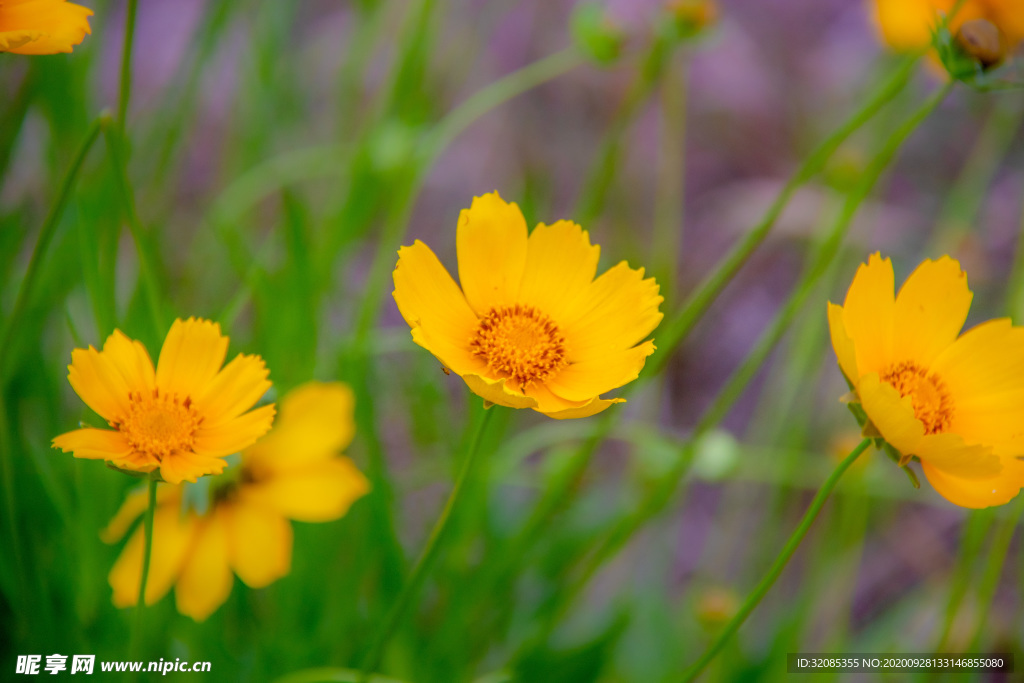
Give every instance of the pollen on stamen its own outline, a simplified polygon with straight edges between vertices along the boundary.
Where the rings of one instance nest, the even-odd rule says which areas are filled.
[[[476,356],[486,361],[488,368],[498,376],[506,378],[522,391],[535,382],[542,382],[567,365],[565,341],[556,324],[546,315],[533,307],[517,304],[511,307],[505,306],[493,308],[482,318],[470,342],[470,350]]]
[[[894,387],[902,397],[910,396],[915,416],[923,423],[926,435],[946,432],[950,428],[955,412],[955,408],[949,392],[941,378],[912,361],[893,363],[885,372],[880,374],[880,379]]]
[[[149,455],[160,461],[176,452],[192,450],[202,419],[193,408],[190,395],[181,400],[173,393],[161,395],[158,389],[154,389],[150,398],[139,392],[129,394],[129,411],[110,425],[121,432],[135,451]]]

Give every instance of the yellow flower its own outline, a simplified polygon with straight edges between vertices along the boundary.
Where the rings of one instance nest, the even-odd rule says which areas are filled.
[[[590,244],[588,233],[570,220],[538,225],[531,234],[517,205],[504,202],[496,192],[479,197],[459,217],[456,240],[460,289],[428,246],[417,240],[412,247],[401,247],[394,275],[394,297],[416,343],[433,353],[446,368],[460,375],[473,392],[494,404],[517,408],[530,408],[558,419],[590,416],[623,399],[600,399],[599,395],[634,380],[655,348],[652,341],[641,342],[661,321],[659,289],[653,278],[643,279],[643,269],[633,270],[623,261],[595,279],[600,248]]]
[[[221,334],[219,324],[193,318],[175,321],[166,338],[155,370],[146,348],[117,330],[107,339],[101,352],[93,348],[73,350],[68,379],[84,402],[115,430],[83,428],[55,437],[53,445],[80,458],[104,459],[123,469],[148,473],[159,468],[162,479],[174,485],[185,480],[194,482],[198,476],[222,472],[227,464],[222,458],[249,446],[269,430],[276,410],[272,404],[247,412],[271,386],[265,364],[259,356],[240,354],[223,368],[229,339]]]
[[[227,600],[233,584],[232,570],[248,587],[262,588],[289,573],[293,539],[290,521],[323,522],[344,517],[352,503],[370,490],[367,480],[349,459],[338,455],[354,436],[352,392],[343,384],[309,383],[290,392],[281,403],[281,414],[274,429],[266,437],[242,453],[239,468],[211,481],[212,497],[205,515],[193,509],[182,510],[183,486],[165,486],[158,491],[150,569],[146,587],[146,604],[155,603],[174,586],[178,611],[201,622]],[[109,575],[114,604],[120,608],[137,603],[144,542],[141,523],[125,546]],[[146,493],[131,494],[102,534],[103,541],[116,542],[147,507]]]
[[[1008,318],[988,321],[959,336],[973,296],[958,262],[946,256],[936,261],[926,260],[912,273],[895,297],[892,262],[875,254],[859,268],[842,307],[829,303],[828,311],[832,342],[841,367],[871,425],[906,459],[916,455],[930,484],[949,501],[964,507],[979,508],[1006,503],[1024,486],[1024,464],[1016,458],[1024,453],[1024,328],[1012,326]]]
[[[880,32],[886,43],[897,50],[916,50],[925,48],[932,42],[932,31],[940,23],[942,15],[948,15],[958,0],[874,0],[874,18]],[[1024,3],[1020,0],[966,0],[951,21],[949,28],[954,35],[965,22],[980,19],[987,20],[999,29],[1010,47],[1024,39]]]
[[[87,18],[94,13],[89,9],[63,0],[0,0],[0,52],[9,52],[30,55],[38,55],[72,51],[72,46],[80,44],[85,35],[91,33]]]

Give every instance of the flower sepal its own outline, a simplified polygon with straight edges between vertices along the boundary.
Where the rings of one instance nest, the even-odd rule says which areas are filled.
[[[880,439],[881,443],[881,448],[897,465],[901,469],[906,473],[914,489],[920,489],[920,483],[914,471],[908,466],[915,456],[902,454],[890,444],[882,439]]]
[[[965,23],[955,34],[943,25],[936,28],[933,34],[933,43],[942,65],[950,77],[980,91],[1024,89],[1024,82],[1008,77],[1013,70],[1005,40],[996,26],[983,19]]]
[[[165,482],[160,473],[160,469],[155,469],[149,472],[119,467],[112,462],[108,461],[104,464],[110,469],[137,479],[143,479],[149,481]]]

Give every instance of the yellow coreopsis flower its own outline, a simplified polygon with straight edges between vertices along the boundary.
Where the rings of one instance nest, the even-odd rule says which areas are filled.
[[[162,598],[174,585],[177,610],[201,622],[227,600],[233,584],[232,570],[249,588],[265,587],[290,571],[292,548],[291,520],[322,523],[344,517],[352,503],[370,490],[367,480],[349,459],[338,455],[354,436],[352,393],[340,383],[309,383],[290,392],[281,403],[281,414],[273,430],[266,437],[242,453],[239,468],[211,481],[211,501],[205,514],[182,508],[183,486],[159,489],[149,576],[146,587],[146,604],[151,604]],[[109,573],[114,605],[126,607],[137,603],[144,545],[143,531],[140,524]],[[147,507],[146,495],[140,492],[129,497],[101,536],[108,542],[116,542]]]
[[[555,418],[574,418],[592,415],[623,399],[601,399],[599,395],[634,380],[655,348],[652,341],[641,342],[661,321],[659,288],[653,278],[643,279],[643,268],[633,270],[623,261],[595,279],[600,249],[580,226],[569,221],[538,225],[530,234],[520,208],[493,193],[478,197],[460,214],[456,238],[460,286],[456,284],[429,247],[417,240],[412,247],[401,247],[394,275],[394,298],[403,317],[411,327],[413,340],[436,356],[446,369],[460,375],[472,391],[491,403],[516,408],[531,408]]]
[[[87,18],[94,13],[89,9],[63,0],[0,0],[0,52],[9,52],[28,55],[38,55],[72,51],[72,46],[80,44],[85,35],[91,33]]]
[[[873,0],[874,17],[879,30],[886,43],[897,50],[911,50],[924,49],[931,43],[933,31],[941,22],[943,15],[950,15],[958,0]],[[964,23],[983,18],[997,28],[1010,49],[1024,38],[1024,0],[966,0],[951,19],[949,29],[954,35]]]
[[[870,423],[885,440],[902,454],[904,463],[916,455],[931,486],[951,502],[964,507],[979,508],[1006,503],[1024,486],[1024,464],[1017,457],[1024,454],[1024,328],[1014,327],[1008,319],[989,320],[960,335],[973,296],[958,262],[946,256],[936,261],[926,260],[911,274],[895,297],[892,262],[875,254],[859,268],[842,306],[829,304],[828,311],[832,342],[841,368]]]
[[[117,330],[107,339],[101,352],[92,347],[73,350],[68,379],[84,402],[114,429],[83,428],[55,437],[53,445],[80,458],[103,459],[120,468],[141,472],[159,470],[162,479],[172,484],[223,471],[227,464],[222,458],[248,447],[269,430],[276,410],[272,404],[249,410],[271,386],[264,362],[259,356],[240,354],[223,368],[229,341],[217,323],[192,318],[174,321],[164,343],[155,369],[146,348]]]

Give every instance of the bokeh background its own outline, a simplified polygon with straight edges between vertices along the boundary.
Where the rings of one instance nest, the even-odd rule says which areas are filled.
[[[276,396],[309,379],[350,381],[356,391],[358,432],[349,454],[374,481],[374,490],[337,523],[297,524],[291,575],[260,591],[236,582],[230,600],[203,624],[177,614],[170,596],[147,611],[146,659],[211,660],[211,680],[265,681],[313,667],[336,667],[316,680],[349,680],[440,511],[479,400],[413,341],[386,289],[366,289],[376,254],[422,238],[455,273],[454,232],[459,210],[489,190],[521,205],[530,223],[577,219],[602,247],[602,270],[624,259],[658,277],[669,314],[759,218],[801,160],[891,72],[897,59],[878,42],[867,2],[843,0],[721,0],[716,21],[691,40],[673,42],[653,76],[645,69],[667,6],[654,0],[612,0],[599,8],[623,40],[620,57],[601,64],[573,52],[573,1],[412,0],[378,1],[145,0],[138,9],[128,132],[128,174],[168,311],[220,320],[236,352],[260,353],[270,366]],[[948,253],[961,260],[976,298],[967,324],[1020,311],[1011,276],[1024,223],[1024,148],[1021,92],[979,93],[960,86],[914,134],[859,213],[842,250],[767,362],[717,429],[702,437],[673,495],[592,574],[585,570],[601,540],[665,486],[696,422],[788,296],[810,251],[882,140],[942,82],[938,68],[922,62],[907,89],[838,151],[824,170],[796,194],[775,229],[659,373],[647,379],[580,473],[574,453],[596,429],[596,419],[558,423],[528,411],[500,411],[446,549],[385,656],[382,672],[401,681],[670,681],[693,660],[765,570],[829,472],[859,438],[855,421],[837,399],[846,389],[828,342],[824,302],[841,300],[858,263],[876,249],[893,257],[899,282],[922,260]],[[72,348],[101,342],[116,326],[157,352],[161,340],[150,322],[135,244],[126,226],[109,153],[98,143],[82,169],[28,310],[0,367],[5,412],[4,524],[0,526],[0,679],[10,677],[17,654],[83,653],[126,660],[132,611],[113,608],[106,576],[120,548],[97,537],[136,480],[48,448],[50,440],[88,416],[65,379]],[[970,513],[911,483],[883,454],[871,452],[848,474],[776,588],[712,668],[706,680],[778,680],[788,652],[1010,652],[1021,649],[1023,545],[1012,540],[1021,505]],[[30,58],[0,53],[0,307],[9,315],[38,233],[71,160],[97,113],[117,102],[125,3],[94,1],[93,33],[70,55]],[[549,69],[534,87],[451,124],[454,109],[541,59]],[[540,501],[549,513],[537,534],[523,536]]]

